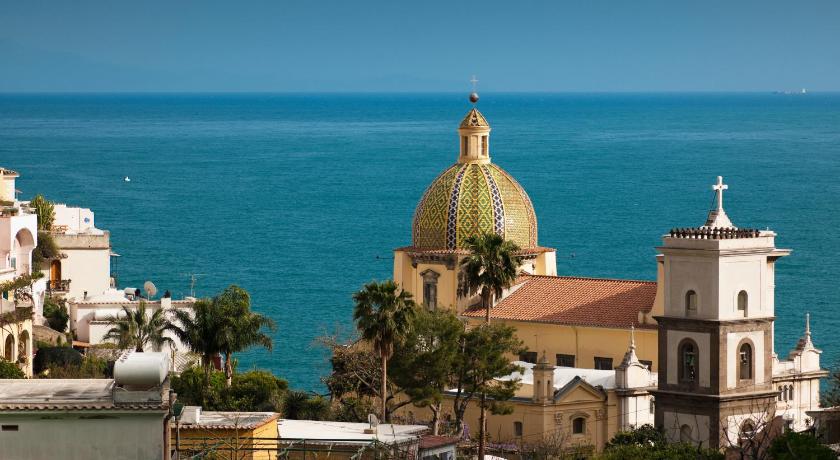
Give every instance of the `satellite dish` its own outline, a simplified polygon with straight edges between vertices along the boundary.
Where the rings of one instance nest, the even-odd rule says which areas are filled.
[[[155,285],[150,281],[146,281],[144,284],[144,290],[147,294],[148,298],[151,299],[157,293],[157,289]]]

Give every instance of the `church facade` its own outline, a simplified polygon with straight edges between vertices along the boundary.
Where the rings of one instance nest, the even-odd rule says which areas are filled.
[[[490,125],[474,106],[458,127],[459,154],[456,163],[442,172],[425,191],[416,209],[412,229],[412,245],[394,250],[394,280],[426,308],[450,308],[471,325],[482,323],[486,313],[477,299],[458,296],[460,262],[467,254],[464,242],[470,236],[493,232],[519,245],[523,259],[519,278],[490,309],[491,320],[513,326],[530,352],[510,359],[518,361],[525,373],[504,377],[521,381],[512,414],[488,417],[488,432],[494,442],[530,443],[560,436],[567,444],[590,445],[598,451],[616,432],[651,422],[664,429],[669,438],[723,448],[736,442],[747,432],[758,430],[774,420],[798,431],[809,428],[811,421],[806,413],[819,407],[819,379],[828,374],[819,365],[819,352],[811,341],[809,328],[786,360],[775,354],[773,333],[775,261],[791,252],[775,247],[775,232],[734,227],[723,209],[723,179],[713,186],[718,204],[701,227],[670,230],[657,250],[657,281],[618,280],[556,275],[555,250],[538,245],[536,213],[525,190],[508,173],[491,162],[489,143]],[[467,425],[477,427],[478,408],[467,410]]]

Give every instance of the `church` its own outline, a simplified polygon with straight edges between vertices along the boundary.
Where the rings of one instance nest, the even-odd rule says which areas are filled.
[[[741,437],[773,422],[797,431],[810,428],[813,420],[805,413],[819,408],[819,381],[829,373],[820,368],[819,351],[812,342],[807,318],[803,314],[804,333],[793,351],[783,358],[775,352],[773,330],[776,261],[792,252],[775,247],[775,232],[735,226],[724,210],[724,192],[728,187],[719,176],[713,187],[717,205],[698,227],[671,229],[662,238],[655,261],[658,278],[654,281],[591,278],[557,274],[555,249],[539,246],[537,216],[527,192],[514,178],[491,160],[490,123],[474,105],[458,127],[458,159],[435,179],[421,197],[413,216],[411,245],[394,250],[394,281],[428,309],[453,309],[467,324],[480,325],[486,313],[477,299],[458,296],[460,262],[467,254],[465,239],[491,231],[519,245],[523,262],[518,279],[490,309],[490,320],[513,326],[529,351],[511,359],[523,366],[525,372],[505,377],[521,381],[510,415],[487,417],[490,442],[526,444],[558,436],[570,445],[587,445],[598,451],[616,432],[649,423],[663,428],[669,438],[721,449],[738,442]],[[467,424],[477,428],[478,410],[474,407],[467,411]]]

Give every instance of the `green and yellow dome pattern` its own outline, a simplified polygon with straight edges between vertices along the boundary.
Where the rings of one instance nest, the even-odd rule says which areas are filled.
[[[537,248],[537,220],[531,201],[524,189],[506,172],[494,164],[456,163],[440,174],[428,188],[416,208],[413,223],[413,248],[418,249],[452,250],[465,249],[465,240],[471,236],[492,232],[514,242],[523,249]]]

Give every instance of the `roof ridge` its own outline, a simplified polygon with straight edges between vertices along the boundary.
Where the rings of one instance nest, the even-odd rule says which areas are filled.
[[[632,283],[657,284],[657,281],[632,279],[610,278],[603,278],[587,276],[558,275],[538,275],[525,273],[521,275],[536,278],[562,279],[579,280],[606,281],[613,282]]]

